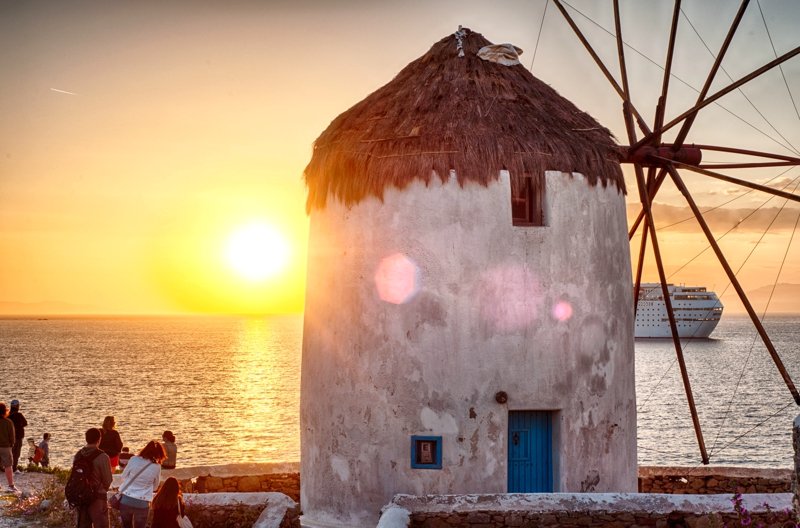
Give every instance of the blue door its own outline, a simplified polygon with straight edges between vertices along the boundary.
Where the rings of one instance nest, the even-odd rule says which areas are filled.
[[[552,413],[547,411],[509,411],[508,457],[508,492],[532,493],[553,491],[552,429]]]

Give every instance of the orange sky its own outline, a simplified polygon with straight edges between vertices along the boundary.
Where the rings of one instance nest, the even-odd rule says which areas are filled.
[[[301,311],[304,294],[307,222],[302,171],[310,156],[312,142],[334,117],[392,78],[404,66],[463,23],[495,42],[511,42],[524,49],[522,63],[530,66],[546,1],[336,2],[186,1],[112,3],[96,1],[0,2],[0,190],[0,313],[19,309],[18,303],[69,303],[65,310],[92,313],[269,313]],[[742,119],[714,107],[699,119],[689,140],[788,153],[778,142],[800,145],[800,122],[777,70],[745,89],[764,117],[751,108],[741,94],[732,94],[721,102]],[[550,3],[536,54],[534,73],[622,137],[619,102]],[[225,245],[234,229],[253,221],[270,223],[285,236],[290,252],[288,267],[260,283],[238,276],[225,263]],[[641,52],[662,63],[670,5],[623,1],[626,39]],[[746,290],[773,283],[799,208],[788,206],[742,272]],[[757,8],[750,9],[724,67],[734,79],[774,58]],[[683,10],[713,50],[717,49],[739,2],[686,1]],[[800,19],[800,3],[790,0],[760,2],[778,54],[798,45],[794,23]],[[685,44],[676,55],[675,74],[698,88],[713,60],[683,20],[679,36]],[[703,248],[692,222],[662,232],[668,272],[677,269]],[[634,101],[648,117],[660,85],[659,69],[629,53]],[[736,268],[772,218],[763,212],[722,240]],[[670,279],[723,289],[727,283],[708,252]],[[721,204],[738,192],[734,187],[695,176],[687,181],[703,207]],[[731,204],[711,224],[720,235],[768,197],[754,192]],[[614,28],[610,8],[605,2],[577,1],[572,3],[606,28]],[[606,34],[576,14],[606,60],[615,58],[614,41]],[[677,207],[663,210],[661,225],[686,216],[676,192],[666,186],[658,201]],[[695,93],[674,80],[669,113],[675,115],[693,104]],[[800,283],[800,259],[793,248],[781,273],[781,282]],[[796,58],[782,68],[796,100],[800,101],[800,59]],[[771,169],[739,176],[763,182],[783,171]],[[766,205],[778,213],[784,201],[776,199]],[[796,169],[778,178],[788,181],[800,174]],[[637,195],[629,178],[630,198]]]

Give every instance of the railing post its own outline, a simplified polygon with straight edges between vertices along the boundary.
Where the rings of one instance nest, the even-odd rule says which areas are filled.
[[[793,426],[793,436],[792,434],[794,451],[794,471],[792,483],[793,499],[793,505],[796,521],[800,521],[800,414],[794,419]]]

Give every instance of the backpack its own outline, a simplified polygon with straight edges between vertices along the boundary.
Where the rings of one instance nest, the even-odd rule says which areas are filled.
[[[98,450],[86,456],[76,455],[74,460],[71,471],[65,486],[65,497],[70,507],[75,508],[88,505],[96,496],[96,491],[93,464],[94,459],[103,452]]]
[[[44,456],[44,451],[41,447],[37,446],[35,448],[34,455],[32,458],[32,462],[35,464],[39,464],[42,460]]]

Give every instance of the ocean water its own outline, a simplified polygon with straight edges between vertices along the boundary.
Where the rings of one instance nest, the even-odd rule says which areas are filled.
[[[192,465],[299,460],[299,407],[302,316],[275,316],[259,318],[231,317],[90,317],[0,318],[0,400],[20,399],[29,424],[25,436],[38,438],[50,431],[52,464],[67,466],[88,427],[99,426],[106,415],[115,415],[122,440],[135,452],[167,429],[174,431],[179,448],[178,465]],[[712,464],[791,468],[791,422],[799,411],[751,325],[746,318],[725,315],[711,339],[685,343],[685,356]],[[639,464],[666,465],[699,465],[700,457],[671,341],[638,340],[636,346]],[[793,378],[800,384],[800,317],[772,317],[764,323]]]

